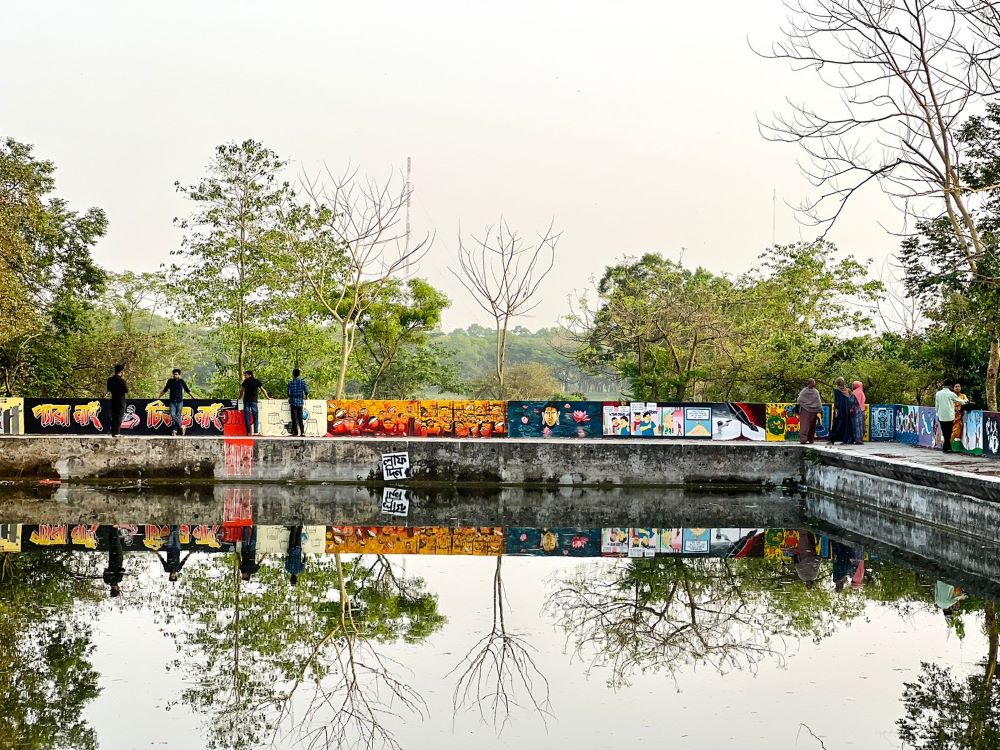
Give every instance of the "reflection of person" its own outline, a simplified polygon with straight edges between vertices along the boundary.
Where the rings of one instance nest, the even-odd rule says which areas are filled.
[[[858,549],[840,542],[831,540],[831,550],[833,558],[833,565],[832,578],[834,582],[836,591],[841,592],[849,582],[856,588],[860,588],[864,573],[863,560],[863,553]]]
[[[181,549],[179,535],[180,526],[174,525],[170,527],[168,540],[164,548],[166,551],[166,557],[161,557],[159,551],[156,553],[160,560],[164,570],[168,575],[168,579],[172,582],[176,582],[183,567],[193,552],[189,551],[182,561],[181,556]]]
[[[796,550],[792,556],[799,579],[804,582],[806,589],[813,588],[820,572],[821,560],[816,551],[817,542],[813,533],[807,530],[799,530],[799,542]]]
[[[301,377],[301,372],[299,368],[295,368],[292,372],[293,379],[287,384],[287,391],[291,415],[291,436],[304,437],[304,418],[303,413],[304,401],[309,395],[307,383]]]
[[[934,597],[935,605],[941,609],[946,618],[950,618],[957,613],[958,606],[963,600],[967,599],[967,595],[963,592],[961,588],[954,586],[943,581],[936,581],[934,588]]]
[[[239,567],[242,579],[247,582],[261,567],[260,562],[256,557],[256,549],[257,531],[256,526],[248,526],[243,528],[242,541],[239,556]]]
[[[259,419],[259,408],[258,401],[261,393],[265,399],[269,397],[261,381],[255,378],[253,371],[247,370],[244,374],[244,379],[241,384],[239,396],[243,403],[244,418],[246,431],[248,435],[260,434]]]
[[[111,530],[107,565],[103,572],[103,581],[110,587],[110,597],[119,597],[121,592],[120,585],[124,576],[124,555],[121,535],[116,524]]]
[[[126,395],[129,390],[123,375],[125,368],[124,364],[115,364],[114,369],[114,375],[107,380],[107,391],[111,400],[111,411],[110,432],[113,437],[118,437],[126,408]]]
[[[835,382],[832,422],[829,435],[829,441],[831,445],[840,442],[847,444],[855,442],[854,428],[852,419],[853,411],[856,407],[856,399],[851,391],[847,388],[845,380],[839,376]]]
[[[804,388],[800,391],[796,402],[799,410],[800,428],[799,438],[801,443],[814,444],[817,424],[822,412],[822,405],[821,396],[817,388],[815,379],[809,377]]]
[[[962,401],[952,388],[953,381],[947,379],[935,395],[935,405],[937,417],[940,424],[943,441],[942,452],[952,452],[952,434],[955,418],[955,410],[956,404],[960,405]]]
[[[169,392],[169,406],[171,419],[172,435],[176,436],[179,427],[183,435],[187,429],[183,424],[183,398],[185,391],[189,396],[194,397],[186,382],[181,376],[181,371],[178,367],[172,370],[171,378],[167,380],[159,395],[161,398]]]
[[[302,548],[302,536],[303,530],[301,525],[289,527],[289,537],[285,565],[286,571],[289,573],[291,585],[296,585],[298,580],[298,575],[304,571],[305,567],[305,561]]]

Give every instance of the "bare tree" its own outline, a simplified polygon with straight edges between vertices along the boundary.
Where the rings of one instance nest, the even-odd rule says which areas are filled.
[[[508,631],[505,616],[505,593],[502,581],[502,557],[498,556],[493,581],[493,621],[491,630],[474,645],[462,660],[449,674],[460,673],[452,696],[455,714],[476,706],[484,723],[490,713],[495,728],[500,732],[509,722],[512,709],[520,705],[519,693],[523,690],[527,698],[526,704],[538,713],[544,723],[551,714],[548,682],[532,657],[530,647],[521,635]]]
[[[801,171],[821,193],[802,207],[803,215],[826,231],[836,222],[851,199],[867,186],[877,184],[902,212],[904,222],[946,217],[970,276],[976,277],[987,249],[976,223],[976,208],[994,187],[974,189],[964,184],[960,169],[962,150],[957,136],[962,122],[996,92],[997,50],[997,15],[995,3],[977,0],[787,0],[790,15],[783,36],[764,56],[790,62],[796,71],[811,71],[840,97],[830,112],[789,102],[792,112],[760,125],[763,135],[772,140],[799,144],[807,157]],[[993,364],[1000,360],[1000,340],[993,339],[987,386],[991,408],[995,408],[997,372]]]
[[[537,294],[541,284],[553,267],[556,247],[560,234],[553,231],[553,221],[538,237],[537,241],[529,243],[510,227],[502,215],[497,224],[486,227],[481,238],[471,235],[467,244],[459,230],[459,269],[452,272],[481,308],[494,319],[496,335],[495,348],[498,391],[495,398],[505,399],[505,364],[508,331],[512,320],[529,313],[540,304]]]
[[[334,321],[339,332],[341,350],[336,398],[343,398],[349,361],[355,346],[359,321],[391,284],[407,275],[430,248],[433,239],[430,233],[413,243],[405,226],[405,210],[412,186],[395,172],[383,181],[359,177],[355,168],[336,176],[326,167],[323,176],[301,178],[301,189],[308,199],[308,205],[295,207],[286,216],[286,248],[322,311]]]

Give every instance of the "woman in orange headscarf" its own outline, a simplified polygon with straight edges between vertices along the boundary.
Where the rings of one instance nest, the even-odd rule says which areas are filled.
[[[866,402],[866,398],[861,381],[855,380],[852,385],[852,391],[857,402],[857,410],[852,413],[852,417],[854,428],[855,444],[862,444],[865,433]]]

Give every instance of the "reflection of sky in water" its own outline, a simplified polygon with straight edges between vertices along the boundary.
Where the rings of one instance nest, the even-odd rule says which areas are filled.
[[[756,671],[732,671],[723,676],[704,665],[680,670],[675,683],[668,673],[635,675],[628,687],[608,688],[608,671],[597,667],[589,674],[546,608],[558,581],[580,570],[604,570],[627,561],[504,557],[503,579],[509,601],[505,613],[508,631],[519,633],[536,649],[532,657],[549,682],[553,715],[547,730],[537,716],[515,708],[500,739],[475,710],[452,718],[452,697],[456,676],[445,677],[491,626],[495,559],[483,557],[392,557],[397,572],[424,578],[428,590],[439,596],[439,611],[448,618],[445,626],[422,644],[381,646],[380,654],[400,661],[399,672],[425,699],[430,717],[422,721],[408,716],[386,722],[404,748],[476,748],[618,747],[636,739],[657,748],[676,742],[686,748],[820,747],[799,725],[804,723],[825,740],[827,748],[899,748],[895,723],[902,713],[902,682],[916,678],[921,661],[933,661],[965,675],[986,653],[980,615],[967,615],[964,642],[946,627],[940,611],[922,603],[904,617],[888,606],[869,602],[863,614],[820,643],[792,638],[773,644],[788,654],[782,665],[770,657],[763,658]],[[165,713],[165,704],[178,698],[185,680],[178,672],[164,673],[164,665],[176,657],[174,642],[163,631],[171,627],[153,622],[146,607],[122,611],[115,605],[103,605],[95,627],[93,663],[101,675],[102,694],[87,708],[86,717],[98,733],[101,748],[204,748],[203,718],[180,705]],[[295,747],[295,743],[278,742],[278,747]]]

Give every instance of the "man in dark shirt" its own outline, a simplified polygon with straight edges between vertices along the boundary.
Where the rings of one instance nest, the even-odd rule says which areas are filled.
[[[304,437],[304,401],[309,395],[307,383],[301,377],[300,369],[296,368],[292,372],[293,379],[288,384],[287,388],[291,417],[291,435]]]
[[[172,376],[167,381],[159,396],[161,398],[169,392],[169,403],[171,419],[172,435],[176,436],[179,426],[183,435],[187,428],[183,424],[183,395],[185,391],[193,399],[193,395],[185,381],[181,376],[181,369],[175,368],[172,372]]]
[[[243,528],[242,540],[239,553],[239,566],[242,580],[246,581],[250,581],[252,576],[259,571],[261,564],[261,560],[257,558],[256,552],[257,530],[256,526],[249,526]]]
[[[125,368],[124,364],[115,364],[114,369],[114,375],[107,380],[107,391],[111,400],[111,409],[110,430],[112,437],[118,437],[126,407],[126,395],[129,390],[123,376]]]
[[[166,558],[162,557],[159,551],[156,553],[160,560],[164,570],[168,575],[168,579],[172,582],[176,582],[183,567],[191,555],[193,551],[189,551],[185,557],[181,560],[181,548],[179,536],[180,528],[178,525],[172,525],[165,548],[166,552]]]
[[[258,398],[261,393],[265,399],[269,397],[261,381],[255,378],[253,371],[247,370],[244,374],[244,378],[241,385],[239,396],[243,403],[244,418],[247,435],[260,435]]]
[[[121,594],[120,585],[124,576],[123,553],[122,539],[118,527],[114,525],[111,529],[107,566],[103,572],[103,581],[110,586],[110,596],[117,597]]]

